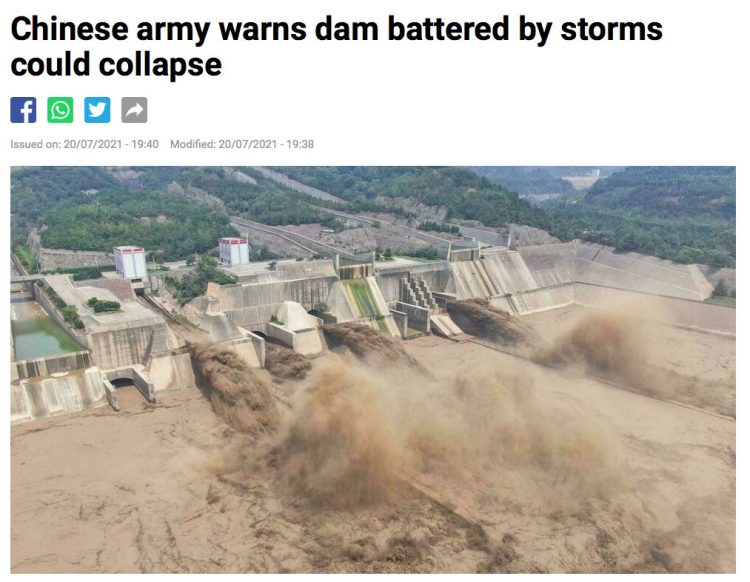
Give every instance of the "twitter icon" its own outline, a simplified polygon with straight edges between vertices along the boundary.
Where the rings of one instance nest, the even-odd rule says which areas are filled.
[[[110,123],[110,98],[106,97],[86,97],[84,100],[84,119],[86,123]]]

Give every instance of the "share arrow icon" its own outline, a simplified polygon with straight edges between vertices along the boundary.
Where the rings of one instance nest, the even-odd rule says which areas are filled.
[[[127,117],[134,114],[138,117],[144,110],[140,103],[136,103],[136,105],[132,107],[127,111],[126,116]]]
[[[123,97],[121,104],[121,121],[124,123],[145,123],[148,118],[148,100],[144,97]]]

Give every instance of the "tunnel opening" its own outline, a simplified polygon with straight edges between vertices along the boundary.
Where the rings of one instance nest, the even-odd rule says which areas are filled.
[[[118,378],[110,381],[112,385],[116,388],[120,388],[135,387],[135,384],[133,380],[128,378]]]
[[[109,381],[116,390],[116,394],[117,404],[120,411],[140,410],[149,402],[144,395],[131,378],[117,378]]]

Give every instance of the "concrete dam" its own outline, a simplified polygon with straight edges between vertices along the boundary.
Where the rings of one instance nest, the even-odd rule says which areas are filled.
[[[106,405],[118,408],[116,384],[130,381],[149,402],[165,392],[196,386],[188,342],[221,343],[236,352],[251,367],[264,368],[266,339],[284,344],[307,357],[314,357],[327,349],[322,329],[326,325],[348,321],[369,326],[390,337],[405,339],[431,333],[446,337],[462,336],[463,332],[447,313],[448,302],[481,297],[517,317],[576,304],[611,309],[626,305],[631,310],[642,301],[658,302],[663,323],[734,336],[736,314],[730,309],[703,303],[714,288],[698,268],[635,253],[619,253],[607,247],[577,241],[508,249],[499,247],[454,249],[444,259],[431,261],[401,258],[389,261],[322,259],[254,263],[222,268],[238,281],[228,285],[209,284],[206,295],[188,304],[182,313],[195,327],[186,336],[170,315],[172,309],[156,297],[138,297],[129,281],[117,278],[74,282],[70,275],[47,275],[40,281],[22,282],[30,291],[27,295],[60,333],[64,348],[34,355],[23,351],[25,317],[20,306],[13,310],[16,361],[12,365],[11,392],[11,421],[19,422]],[[119,302],[119,311],[96,314],[86,303],[92,298]],[[79,328],[68,324],[59,305],[75,306],[80,319]]]

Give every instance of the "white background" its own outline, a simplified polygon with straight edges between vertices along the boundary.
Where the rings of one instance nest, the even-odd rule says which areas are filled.
[[[4,1],[2,8],[2,96],[0,100],[3,132],[0,182],[8,209],[9,165],[236,165],[391,165],[738,165],[739,286],[744,297],[745,201],[748,142],[748,13],[745,1],[496,1],[326,2],[296,1],[107,2]],[[90,49],[93,66],[103,56],[128,56],[138,49],[150,49],[155,56],[218,56],[224,64],[221,77],[184,77],[173,84],[163,78],[18,78],[9,74],[12,56],[56,56],[69,49],[76,53]],[[129,23],[132,37],[140,20],[212,20],[208,43],[199,49],[189,42],[23,42],[11,40],[10,21],[22,14],[76,21],[121,20]],[[440,16],[446,19],[493,21],[509,13],[512,41],[394,42],[385,40],[387,15],[393,13],[402,21]],[[585,16],[590,20],[637,20],[662,22],[664,38],[657,42],[566,42],[559,39],[560,23]],[[283,42],[221,42],[216,23],[221,20],[300,20],[308,23],[308,40]],[[24,151],[9,149],[10,140],[75,138],[159,138],[161,151]],[[295,138],[314,138],[315,150],[215,151],[172,151],[168,147],[170,138]],[[374,42],[320,42],[312,35],[314,24],[329,13],[339,20],[375,20],[381,25],[381,40]],[[519,13],[536,20],[555,21],[552,38],[544,48],[514,39]],[[81,121],[84,96],[111,96],[114,105],[111,125],[86,125]],[[47,125],[44,105],[48,96],[74,96],[77,120],[73,124]],[[35,125],[10,125],[8,110],[10,96],[35,96],[41,106]],[[119,124],[119,97],[148,96],[150,123],[143,125]],[[744,570],[746,470],[743,442],[738,465],[738,571]],[[744,419],[746,367],[741,356],[738,360],[738,417]],[[748,353],[744,336],[747,320],[740,298],[738,352]],[[3,304],[3,329],[8,333],[8,306]],[[740,421],[737,431],[742,441],[747,434]],[[0,358],[6,378],[9,357]],[[7,502],[0,511],[7,524]],[[7,273],[8,252],[1,256]]]

